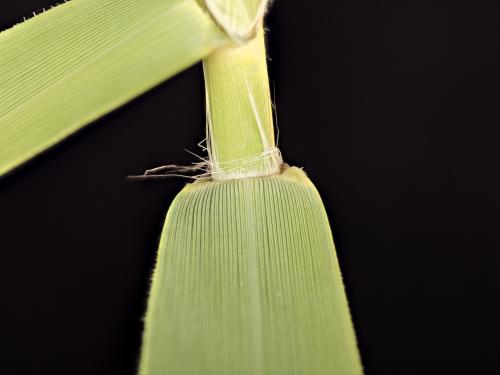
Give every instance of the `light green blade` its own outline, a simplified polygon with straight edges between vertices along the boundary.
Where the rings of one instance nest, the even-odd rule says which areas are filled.
[[[228,38],[196,0],[73,0],[35,17],[0,34],[0,175],[4,174],[87,124],[128,101],[201,59],[215,49],[228,42]]]
[[[148,304],[139,375],[184,374],[191,375],[362,375],[362,369],[328,220],[318,193],[306,176],[298,168],[289,168],[279,175],[237,180],[203,181],[188,185],[176,198],[169,210],[162,236]]]

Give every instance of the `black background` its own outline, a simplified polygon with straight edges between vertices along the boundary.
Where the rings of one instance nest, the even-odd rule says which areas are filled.
[[[275,89],[281,148],[288,163],[304,167],[322,194],[331,220],[367,374],[500,374],[499,352],[500,180],[500,5],[498,1],[304,1],[276,0],[267,21],[271,78]],[[0,374],[133,374],[137,360],[149,277],[166,209],[186,181],[126,182],[125,177],[165,163],[190,163],[193,159],[183,148],[199,153],[196,144],[205,137],[202,68],[197,65],[102,119],[0,180]],[[6,29],[33,10],[55,3],[51,1],[20,0],[0,5],[0,29]]]

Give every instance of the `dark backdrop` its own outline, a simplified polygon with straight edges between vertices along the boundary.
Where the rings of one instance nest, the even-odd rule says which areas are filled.
[[[330,216],[367,374],[500,374],[499,352],[500,178],[500,5],[498,1],[376,1],[305,1],[276,0],[267,20],[271,77],[275,91],[280,131],[280,145],[287,162],[304,167],[321,192]],[[204,110],[201,66],[197,65],[97,122],[0,181],[0,374],[133,374],[137,360],[149,276],[166,210],[185,180],[129,183],[124,177],[164,163],[189,163],[193,159],[183,148],[199,153],[196,144],[204,138]],[[26,15],[55,1],[19,0],[0,4],[0,28],[5,29]]]

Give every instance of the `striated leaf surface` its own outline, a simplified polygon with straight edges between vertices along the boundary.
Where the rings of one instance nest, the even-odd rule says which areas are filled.
[[[185,374],[228,375],[280,375],[332,375],[361,375],[362,371],[346,298],[328,220],[321,199],[309,179],[298,168],[289,168],[281,175],[235,180],[199,182],[186,186],[174,201],[168,213],[161,241],[149,299],[139,375]]]
[[[228,42],[228,38],[196,0],[72,0],[0,33],[0,175],[4,174],[87,124],[130,100],[204,57],[216,48]]]

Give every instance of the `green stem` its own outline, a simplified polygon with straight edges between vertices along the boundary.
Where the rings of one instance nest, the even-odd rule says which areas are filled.
[[[207,104],[207,139],[212,179],[234,179],[279,174],[282,162],[279,151],[276,147],[274,137],[273,119],[265,52],[264,35],[261,27],[256,37],[242,46],[232,45],[221,49],[211,54],[204,62]]]

